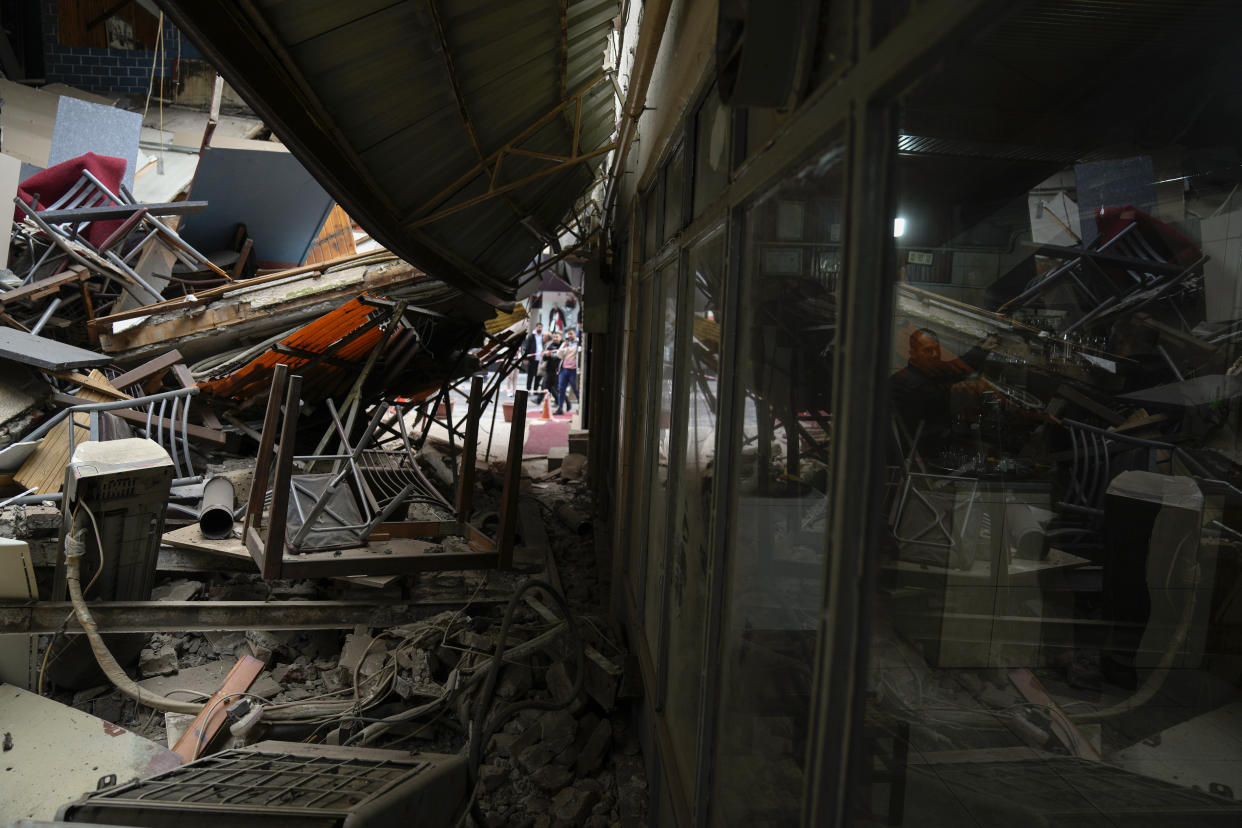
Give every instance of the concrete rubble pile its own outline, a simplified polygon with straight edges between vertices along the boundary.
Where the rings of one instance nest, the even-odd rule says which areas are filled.
[[[284,222],[242,213],[255,184],[244,172],[264,127],[252,119],[185,113],[203,132],[176,182],[165,181],[164,153],[183,152],[185,143],[134,130],[128,157],[105,143],[2,181],[16,207],[0,283],[0,725],[5,734],[6,789],[30,792],[0,805],[0,826],[22,819],[107,822],[107,806],[139,784],[278,745],[291,757],[324,750],[353,763],[384,754],[428,761],[444,772],[433,782],[407,781],[411,797],[430,784],[454,821],[467,809],[494,825],[644,825],[648,797],[638,743],[629,720],[634,667],[607,623],[608,565],[596,557],[584,431],[555,457],[523,457],[525,391],[497,425],[501,380],[516,366],[527,325],[522,306],[495,309],[422,273],[366,240],[330,200],[294,218],[295,186],[275,175],[262,195],[290,203]],[[125,749],[84,754],[83,729],[98,721]],[[95,101],[122,120],[138,114]]]

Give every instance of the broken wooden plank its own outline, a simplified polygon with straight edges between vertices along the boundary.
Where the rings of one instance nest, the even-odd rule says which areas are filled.
[[[111,384],[101,384],[89,377],[76,372],[66,371],[49,371],[50,374],[56,377],[76,384],[81,387],[105,395],[110,399],[121,400],[133,399],[131,396],[115,389]],[[77,404],[76,400],[73,404]]]
[[[1111,426],[1118,426],[1125,422],[1126,418],[1083,393],[1066,384],[1062,384],[1056,391],[1057,395],[1079,406],[1102,419]]]
[[[170,299],[99,318],[95,322],[108,325],[123,320],[206,304],[229,293],[293,277],[312,273],[375,255],[373,252],[355,254],[324,262],[268,273],[248,280],[232,282],[228,284],[195,293],[190,296]]]
[[[98,366],[112,363],[111,357],[32,334],[5,327],[0,327],[0,357],[23,364],[54,371]]]
[[[176,380],[183,388],[197,387],[197,383],[191,372],[182,362],[173,365],[171,369]],[[217,430],[223,430],[223,424],[214,412],[208,406],[201,406],[196,409],[205,427]]]
[[[178,350],[173,349],[162,355],[146,362],[116,377],[113,381],[113,385],[119,388],[135,383],[139,383],[157,373],[172,367],[176,364],[184,361]]]
[[[423,273],[404,263],[391,263],[384,267],[361,266],[339,270],[316,279],[282,286],[287,296],[278,302],[253,303],[244,296],[230,296],[227,301],[209,305],[201,314],[177,313],[178,308],[160,308],[159,315],[139,326],[109,333],[106,327],[99,327],[101,347],[108,353],[125,352],[128,358],[175,346],[184,349],[199,344],[201,340],[252,327],[270,333],[268,325],[304,323],[333,309],[365,292],[381,292],[424,278]]]
[[[228,443],[228,436],[223,432],[211,428],[190,423],[185,424],[173,422],[167,418],[152,416],[149,421],[151,425],[160,427],[166,430],[179,430],[184,428],[185,434],[190,437],[221,445]],[[129,409],[118,409],[108,412],[119,418],[138,425],[146,426],[149,420],[146,413]]]
[[[65,468],[71,459],[70,429],[85,427],[79,432],[82,440],[87,439],[90,415],[86,413],[78,413],[66,418],[50,429],[40,444],[15,473],[14,478],[23,488],[36,488],[38,494],[47,494],[61,491],[64,482]],[[77,403],[114,402],[118,392],[98,369],[93,369],[88,376],[93,386],[111,389],[111,395],[87,388],[80,389],[78,393],[69,397]],[[75,434],[74,445],[80,442]]]
[[[0,293],[0,307],[24,301],[35,301],[57,292],[64,285],[87,280],[91,274],[87,269],[79,265],[74,265],[68,269],[50,277]]]
[[[238,697],[246,691],[264,668],[263,662],[251,656],[243,655],[229,672],[219,690],[208,700],[191,725],[172,749],[186,762],[193,761],[206,749],[225,721],[227,707],[231,698]]]

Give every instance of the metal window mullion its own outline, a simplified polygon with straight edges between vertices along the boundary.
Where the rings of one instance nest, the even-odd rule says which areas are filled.
[[[859,102],[851,116],[846,226],[846,260],[849,265],[841,282],[833,395],[834,427],[826,559],[816,650],[803,799],[802,825],[846,825],[847,801],[862,758],[854,749],[860,742],[876,562],[871,557],[881,530],[888,409],[888,376],[894,293],[895,256],[891,228],[897,126],[896,107],[892,103]]]
[[[661,325],[655,324],[660,317],[658,306],[660,299],[660,270],[664,263],[652,267],[651,274],[647,277],[650,287],[649,317],[641,323],[646,327],[641,333],[644,337],[638,357],[640,364],[645,363],[647,367],[646,373],[638,378],[642,386],[638,388],[643,430],[638,448],[636,473],[639,490],[638,515],[636,535],[631,541],[638,540],[638,553],[635,602],[635,624],[640,629],[645,627],[646,589],[649,561],[649,526],[652,494],[649,487],[653,462],[658,466],[658,437],[657,430],[660,404],[658,384],[661,371],[657,366],[656,353]],[[662,354],[657,362],[662,365]]]
[[[716,438],[714,449],[714,483],[711,495],[707,571],[707,620],[703,632],[703,661],[701,665],[700,698],[692,806],[692,826],[707,826],[715,760],[715,748],[721,694],[723,621],[727,592],[728,545],[733,531],[732,517],[736,514],[736,483],[734,471],[741,449],[739,436],[744,430],[744,386],[739,380],[743,342],[739,322],[746,292],[741,275],[743,208],[734,208],[730,214],[725,255],[726,267],[718,302],[721,329],[717,395]],[[743,417],[734,417],[737,411],[743,411]]]
[[[682,483],[686,441],[678,436],[688,429],[688,392],[687,375],[689,338],[693,325],[692,313],[687,310],[693,291],[688,282],[688,248],[682,248],[678,258],[674,312],[674,334],[668,463],[665,491],[666,501],[663,552],[664,566],[659,583],[659,599],[662,607],[658,619],[656,665],[656,685],[653,709],[664,714],[667,694],[670,635],[668,618],[671,608],[671,571],[673,543],[676,531],[679,496]],[[682,394],[687,395],[686,405],[681,405]]]

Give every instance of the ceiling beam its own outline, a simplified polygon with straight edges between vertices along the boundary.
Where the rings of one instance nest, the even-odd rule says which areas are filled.
[[[600,72],[568,97],[523,129],[496,151],[489,155],[426,202],[424,206],[405,219],[404,226],[420,227],[428,216],[437,214],[437,208],[468,184],[482,175],[487,175],[489,182],[488,198],[515,188],[511,184],[499,185],[499,171],[505,154],[535,155],[534,151],[524,150],[519,145],[575,103],[580,105],[582,99],[596,87],[607,80],[607,73]],[[567,156],[556,156],[549,154],[547,159],[557,164],[555,168],[541,172],[522,180],[526,181],[554,172],[566,163],[578,163],[600,153],[596,152],[585,154],[574,152]],[[579,139],[576,134],[571,143],[572,147],[578,147]],[[576,119],[580,128],[581,121],[580,117]]]
[[[434,222],[551,174],[563,171],[593,158],[604,154],[616,148],[617,143],[611,143],[591,151],[569,158],[550,167],[499,187],[491,188],[488,192],[475,196],[412,221],[409,226],[417,228]]]
[[[436,37],[436,42],[440,56],[447,74],[447,78],[470,143],[479,163],[485,165],[485,156],[477,135],[452,58],[451,51],[442,21],[435,0],[425,0]],[[521,208],[509,195],[505,195],[504,200],[518,221],[543,242],[543,237],[534,229],[525,224],[530,219],[529,212]]]
[[[446,255],[445,249],[403,225],[402,216],[368,170],[295,65],[288,50],[279,46],[280,40],[249,0],[225,0],[210,5],[179,0],[161,0],[167,14],[281,139],[333,197],[385,247],[397,251],[431,275],[441,279],[491,305],[503,305],[512,295],[515,286],[459,257]]]

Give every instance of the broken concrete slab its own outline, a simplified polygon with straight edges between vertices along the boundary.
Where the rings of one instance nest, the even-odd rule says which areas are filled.
[[[521,751],[517,756],[517,763],[526,773],[533,773],[552,762],[554,754],[546,745],[536,744]]]
[[[160,601],[189,601],[203,589],[203,582],[186,579],[178,579],[152,588],[151,600]]]
[[[602,719],[594,727],[578,754],[575,768],[578,776],[590,776],[599,771],[603,765],[612,747],[612,729],[610,720]]]
[[[574,775],[564,768],[557,765],[547,765],[531,774],[530,779],[536,786],[551,794],[557,793],[574,781]]]
[[[197,667],[187,668],[167,677],[154,677],[138,682],[139,687],[154,694],[165,695],[171,690],[182,689],[199,692],[205,698],[217,690],[224,680],[231,668],[231,663],[222,660],[208,662]],[[282,688],[269,672],[263,672],[255,681],[249,689],[251,693],[266,698],[270,698],[280,692]],[[193,700],[189,694],[178,694],[173,698]]]
[[[540,717],[539,725],[543,742],[554,754],[558,754],[574,742],[577,732],[577,722],[573,715],[566,710],[558,710],[545,713]]]
[[[548,449],[547,454],[547,469],[549,472],[559,470],[569,453],[569,448],[562,446],[553,446]]]
[[[576,787],[569,787],[557,794],[553,801],[553,814],[557,825],[575,826],[582,825],[590,815],[592,809],[599,797],[596,792]]]
[[[175,768],[181,764],[179,757],[161,745],[154,743],[112,723],[8,684],[0,685],[0,720],[11,737],[12,748],[4,754],[4,795],[0,797],[0,824],[9,824],[19,819],[52,820],[60,806],[96,789],[99,778],[114,774],[119,784]]]
[[[177,653],[174,647],[165,645],[157,649],[145,649],[141,652],[139,662],[139,671],[145,677],[172,675],[178,671],[178,660]]]
[[[204,634],[211,646],[212,650],[216,655],[227,656],[235,655],[240,647],[246,645],[246,636],[244,632],[236,631],[208,631]]]
[[[346,636],[338,663],[341,668],[352,672],[360,667],[372,642],[372,637],[364,632],[357,631]]]
[[[586,455],[570,451],[563,459],[560,466],[560,475],[562,479],[569,480],[580,479],[584,474],[587,464],[587,459]]]

